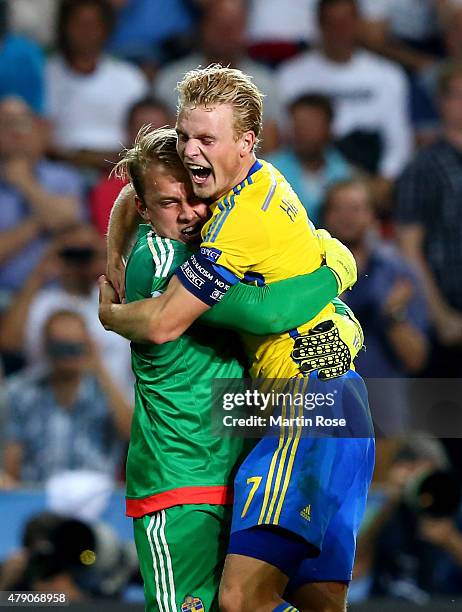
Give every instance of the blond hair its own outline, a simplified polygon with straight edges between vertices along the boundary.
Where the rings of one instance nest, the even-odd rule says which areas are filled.
[[[153,164],[157,163],[168,167],[183,168],[181,161],[177,153],[176,147],[177,141],[177,135],[174,129],[170,128],[160,128],[153,130],[150,125],[145,125],[139,131],[132,148],[126,149],[122,152],[122,158],[115,166],[112,171],[114,175],[123,180],[129,180],[139,198],[143,200],[145,191],[144,180],[146,170]]]
[[[213,64],[205,68],[200,68],[187,72],[177,87],[179,93],[178,108],[178,114],[185,107],[206,106],[228,104],[233,107],[234,115],[234,125],[235,133],[239,136],[248,131],[253,131],[257,141],[262,129],[263,109],[263,95],[252,81],[250,76],[237,69],[223,67],[219,64]]]

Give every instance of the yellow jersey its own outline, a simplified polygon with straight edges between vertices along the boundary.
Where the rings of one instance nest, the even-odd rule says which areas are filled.
[[[257,160],[245,180],[211,205],[212,216],[204,226],[202,232],[201,253],[212,252],[215,265],[226,269],[237,279],[246,282],[268,283],[311,272],[322,265],[322,256],[315,229],[298,197],[282,174],[268,162]],[[291,357],[294,341],[289,333],[268,336],[257,336],[243,335],[243,340],[251,359],[251,376],[257,378],[288,378],[301,373],[296,363]],[[336,310],[330,303],[314,318],[298,328],[299,335],[305,333]],[[297,299],[297,296],[288,295],[287,299]]]

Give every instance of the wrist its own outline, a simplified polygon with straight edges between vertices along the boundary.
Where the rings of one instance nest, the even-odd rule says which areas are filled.
[[[441,546],[449,552],[449,553],[462,550],[462,535],[455,526],[452,526],[450,530],[440,542]]]
[[[101,303],[99,306],[99,318],[104,328],[108,331],[113,331],[112,327],[113,319],[113,309],[115,305],[111,303]]]

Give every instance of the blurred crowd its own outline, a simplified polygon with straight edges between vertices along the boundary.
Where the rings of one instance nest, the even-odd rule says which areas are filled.
[[[251,75],[265,95],[264,131],[259,153],[287,176],[315,225],[324,227],[350,247],[358,263],[359,281],[345,298],[364,326],[366,348],[357,360],[357,370],[369,379],[383,379],[376,406],[379,440],[376,482],[379,494],[358,549],[357,599],[374,592],[423,602],[429,593],[462,593],[462,540],[457,501],[441,510],[435,500],[446,486],[457,491],[462,479],[462,432],[452,431],[453,439],[433,440],[429,431],[418,444],[391,439],[408,436],[410,412],[404,382],[411,378],[460,378],[462,373],[462,173],[462,0],[164,0],[0,0],[0,439],[3,451],[0,488],[11,489],[23,484],[43,486],[60,472],[96,473],[116,483],[123,481],[123,464],[130,428],[133,383],[128,342],[102,328],[98,320],[96,279],[105,269],[105,236],[111,207],[124,182],[110,174],[122,148],[130,145],[142,126],[174,125],[177,83],[188,69],[216,62],[239,68]],[[81,529],[45,516],[28,527],[21,559],[6,566],[0,574],[0,585],[30,585],[36,559],[32,544],[43,529]],[[433,503],[419,506],[407,489],[430,470],[437,480],[429,484]],[[393,554],[392,539],[403,554]],[[89,548],[96,546],[91,532]]]

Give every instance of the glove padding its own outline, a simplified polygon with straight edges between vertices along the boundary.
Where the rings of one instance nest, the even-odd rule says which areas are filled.
[[[305,375],[317,369],[320,380],[326,380],[339,377],[347,373],[353,366],[353,361],[363,345],[363,335],[359,323],[348,316],[334,313],[319,323],[307,333],[301,335],[294,340],[294,345],[291,356],[299,367],[301,372]]]
[[[325,230],[322,229],[317,231],[317,236],[324,259],[324,263],[333,271],[337,278],[339,291],[339,295],[354,285],[357,280],[357,266],[353,255],[349,249],[338,240],[334,238]]]

